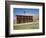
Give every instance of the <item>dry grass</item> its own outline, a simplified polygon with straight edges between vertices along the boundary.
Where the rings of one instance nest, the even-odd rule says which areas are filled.
[[[14,30],[17,30],[24,29],[22,30],[27,29],[38,29],[39,27],[39,23],[35,23],[35,21],[33,24],[29,24],[23,25],[14,25]]]

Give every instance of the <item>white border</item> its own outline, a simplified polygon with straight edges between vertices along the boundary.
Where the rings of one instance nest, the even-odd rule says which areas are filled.
[[[26,6],[22,5],[10,5],[10,34],[23,34],[27,33],[25,34],[30,33],[37,33],[42,32],[42,6],[28,6],[24,5]],[[33,8],[38,9],[39,9],[39,29],[33,29],[21,30],[13,30],[13,8],[30,8],[35,9]]]

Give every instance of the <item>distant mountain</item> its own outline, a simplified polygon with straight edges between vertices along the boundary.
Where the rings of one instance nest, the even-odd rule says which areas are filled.
[[[19,15],[30,16],[38,16],[40,15],[30,13],[27,13],[23,14],[17,14],[15,15]]]

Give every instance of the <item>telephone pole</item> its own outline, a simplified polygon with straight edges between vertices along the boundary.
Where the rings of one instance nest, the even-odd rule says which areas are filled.
[[[25,12],[24,10],[24,14],[25,16]]]

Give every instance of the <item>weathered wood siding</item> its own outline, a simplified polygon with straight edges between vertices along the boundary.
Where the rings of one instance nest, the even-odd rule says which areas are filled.
[[[34,21],[33,20],[33,16],[26,16],[20,15],[16,15],[17,23],[17,24],[22,23],[26,23]]]

